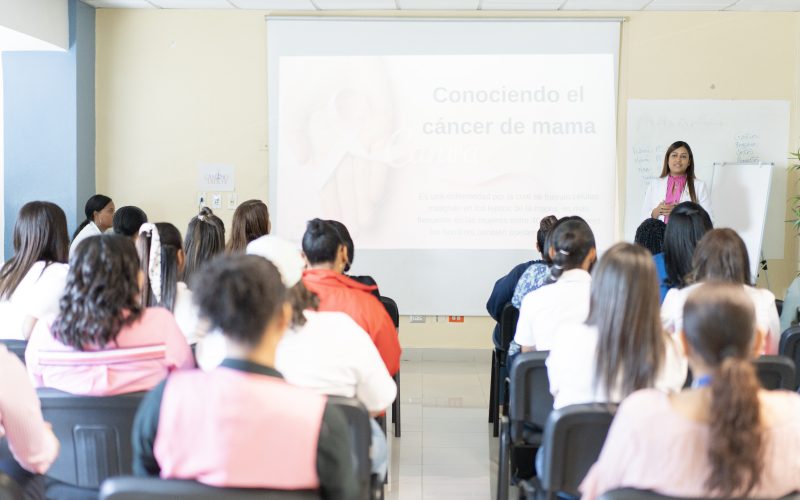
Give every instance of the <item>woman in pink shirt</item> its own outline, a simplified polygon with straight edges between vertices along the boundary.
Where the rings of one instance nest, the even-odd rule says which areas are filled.
[[[142,308],[139,297],[142,279],[135,247],[129,238],[116,235],[102,235],[88,238],[81,244],[71,259],[65,292],[61,300],[59,314],[50,321],[39,321],[26,348],[26,366],[36,386],[50,387],[75,394],[105,396],[147,390],[157,385],[172,369],[194,367],[191,351],[171,312],[163,308]]]
[[[680,334],[695,380],[692,388],[670,395],[650,389],[636,392],[627,398],[619,408],[600,456],[581,485],[582,498],[590,500],[609,490],[625,487],[653,490],[661,494],[680,497],[734,497],[777,498],[800,489],[800,395],[786,391],[766,391],[761,388],[751,361],[754,354],[760,351],[763,338],[757,332],[753,303],[741,286],[719,283],[702,284],[688,296],[684,311],[683,329]]]

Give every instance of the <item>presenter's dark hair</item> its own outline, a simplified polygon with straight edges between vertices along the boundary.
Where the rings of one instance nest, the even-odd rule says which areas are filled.
[[[540,220],[540,226],[537,232],[537,250],[542,254],[545,261],[550,261],[545,251],[546,241],[547,236],[551,230],[559,220],[553,215],[548,215]]]
[[[751,280],[748,251],[745,244],[741,237],[734,230],[726,228],[713,229],[706,233],[698,243],[692,259],[693,276],[694,282],[724,282],[751,285]]]
[[[595,240],[592,230],[586,222],[579,217],[571,217],[566,220],[561,221],[552,229],[550,240],[552,248],[554,254],[552,258],[553,265],[551,269],[551,276],[558,280],[564,271],[580,268],[590,251],[595,248]]]
[[[699,204],[691,202],[684,202],[677,205],[671,212],[666,226],[663,245],[664,260],[667,276],[665,282],[670,287],[682,288],[687,285],[691,278],[693,255],[698,242],[713,226],[709,215]]]
[[[23,279],[37,261],[45,261],[45,267],[53,263],[66,263],[68,258],[69,238],[67,228],[66,216],[60,207],[52,203],[44,201],[32,201],[23,205],[19,212],[13,231],[13,241],[14,255],[0,268],[0,299],[8,300]]]
[[[148,221],[147,215],[141,208],[134,206],[125,206],[116,210],[113,217],[113,230],[115,234],[131,237],[135,237],[138,233],[140,226]]]
[[[94,214],[103,210],[113,200],[109,197],[101,194],[95,194],[86,201],[84,212],[86,218],[76,229],[72,236],[73,240],[82,229],[94,220]]]
[[[329,222],[334,225],[340,237],[342,242],[346,247],[348,254],[348,260],[344,268],[344,273],[348,272],[354,260],[354,243],[347,227],[341,222],[334,220],[329,220]]]
[[[60,302],[60,311],[51,328],[55,338],[64,344],[79,350],[91,348],[103,348],[114,341],[122,328],[137,321],[142,313],[139,297],[138,275],[139,261],[134,244],[130,238],[118,235],[98,235],[87,238],[79,244],[71,259],[65,290]]]
[[[689,157],[689,165],[686,171],[687,181],[687,185],[689,192],[691,201],[697,203],[697,197],[694,182],[696,178],[695,175],[695,168],[692,150],[688,143],[681,141],[676,141],[669,146],[665,154],[662,170],[660,178],[666,177],[670,172],[668,162],[670,154],[677,149],[682,147],[687,150]]]
[[[663,249],[664,236],[666,228],[666,224],[659,219],[648,217],[638,227],[635,234],[634,243],[638,244],[650,251],[651,255],[655,255],[661,253]]]
[[[196,275],[192,284],[193,298],[200,311],[201,316],[207,319],[213,328],[220,328],[224,335],[248,347],[254,347],[258,345],[267,326],[276,316],[287,299],[287,291],[276,266],[266,259],[256,255],[233,254],[217,256],[204,268],[204,272]]]
[[[595,373],[595,385],[604,390],[605,394],[612,394],[618,388],[622,390],[622,398],[637,390],[653,386],[657,375],[663,365],[666,341],[660,318],[659,287],[655,264],[650,253],[641,246],[624,242],[615,244],[603,256],[593,270],[591,289],[590,309],[586,324],[597,328],[599,334],[596,352]]]
[[[244,202],[237,207],[233,216],[230,238],[227,245],[226,250],[228,254],[239,253],[244,253],[248,243],[262,236],[269,234],[271,227],[268,208],[264,202],[256,199],[252,199]]]
[[[185,254],[185,260],[182,280],[188,284],[192,282],[192,278],[203,265],[217,255],[225,252],[224,226],[219,218],[207,207],[203,207],[197,216],[192,218],[188,225],[183,246]]]
[[[307,223],[307,228],[302,240],[302,248],[305,255],[310,264],[328,263],[334,261],[341,245],[346,245],[335,224],[330,221],[316,218]]]
[[[761,387],[751,359],[756,328],[754,306],[741,285],[717,283],[705,283],[690,293],[684,308],[684,333],[691,350],[712,370],[710,391],[709,434],[707,456],[711,469],[704,487],[722,498],[745,497],[763,478],[765,443],[759,396]]]
[[[161,249],[161,302],[157,300],[152,288],[150,278],[148,273],[152,240],[152,234],[148,232],[139,234],[136,244],[140,265],[144,278],[140,294],[141,303],[146,307],[159,306],[174,312],[177,293],[177,285],[180,273],[178,262],[178,254],[182,249],[181,234],[175,226],[169,223],[156,223]]]

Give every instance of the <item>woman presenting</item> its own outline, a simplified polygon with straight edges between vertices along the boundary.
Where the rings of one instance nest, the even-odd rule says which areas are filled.
[[[693,156],[690,146],[682,141],[677,141],[667,148],[660,178],[651,182],[647,189],[642,208],[641,220],[651,217],[660,219],[667,223],[671,211],[679,203],[685,201],[691,201],[699,204],[712,216],[709,196],[706,184],[695,177]]]

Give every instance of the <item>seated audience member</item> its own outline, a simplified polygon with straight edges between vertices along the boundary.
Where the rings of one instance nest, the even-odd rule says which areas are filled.
[[[548,236],[553,227],[560,221],[551,215],[542,219],[540,223],[540,227],[537,233],[537,241],[536,245],[537,251],[541,254],[542,259],[534,261],[523,273],[518,280],[515,286],[511,300],[512,305],[519,309],[525,296],[532,291],[537,289],[546,284],[550,274],[550,267],[552,264],[547,247]],[[572,217],[566,217],[561,220],[570,220]]]
[[[140,227],[148,221],[146,213],[140,208],[135,206],[124,206],[116,210],[113,217],[113,230],[114,234],[126,236],[134,240],[138,237]]]
[[[348,252],[347,259],[343,272],[344,275],[360,283],[376,287],[370,292],[379,299],[381,298],[377,283],[372,276],[367,275],[359,276],[348,275],[347,273],[350,269],[354,261],[354,243],[346,226],[341,222],[334,220],[327,221],[334,225],[346,247]]]
[[[777,498],[800,490],[800,456],[794,452],[800,447],[800,396],[794,392],[762,390],[751,361],[754,354],[761,351],[752,302],[740,285],[709,283],[693,289],[687,300],[684,315],[684,329],[680,334],[695,380],[692,387],[673,395],[650,389],[635,392],[623,401],[617,412],[599,458],[581,484],[582,500],[592,500],[607,491],[620,487],[639,488],[674,497],[705,498]]]
[[[347,314],[368,333],[377,348],[390,375],[394,374],[399,370],[400,348],[397,332],[392,321],[381,302],[370,293],[374,287],[362,284],[342,274],[347,261],[347,248],[333,224],[322,219],[314,219],[308,223],[302,242],[302,247],[310,268],[304,271],[302,279],[306,288],[318,296],[320,301],[319,311],[339,311]]]
[[[391,404],[396,397],[396,385],[386,369],[376,348],[365,331],[346,314],[341,312],[317,312],[318,297],[306,289],[301,280],[305,263],[299,251],[290,243],[273,236],[264,236],[248,244],[247,253],[262,256],[276,265],[287,288],[293,311],[290,327],[277,347],[275,366],[290,384],[309,388],[323,394],[358,398],[373,416],[381,415]],[[373,472],[382,479],[386,475],[387,463],[386,437],[378,423],[371,418]]]
[[[86,219],[79,225],[74,234],[69,249],[69,257],[73,255],[77,246],[82,240],[91,236],[99,235],[104,233],[113,226],[113,218],[115,211],[114,204],[110,197],[100,194],[96,194],[89,198],[85,205],[85,213]]]
[[[652,256],[661,254],[663,250],[663,242],[666,225],[663,221],[653,218],[648,218],[640,224],[635,233],[634,243],[646,248]]]
[[[685,360],[672,339],[662,328],[659,313],[657,278],[650,253],[642,247],[627,243],[618,243],[605,252],[593,271],[589,312],[586,322],[566,325],[558,330],[546,363],[555,408],[576,404],[596,402],[618,402],[636,390],[651,387],[668,391],[678,391],[683,387],[687,373]]]
[[[693,262],[692,280],[695,284],[679,290],[670,290],[665,299],[660,312],[664,326],[669,332],[678,333],[682,327],[684,305],[689,294],[702,282],[718,282],[733,283],[741,286],[752,301],[755,309],[757,327],[765,337],[764,348],[766,354],[777,354],[781,332],[774,296],[769,290],[757,288],[750,285],[751,276],[747,249],[743,241],[733,229],[724,228],[711,230],[700,240],[694,253]]]
[[[788,288],[785,296],[780,317],[780,328],[782,332],[798,323],[798,308],[800,308],[800,277],[796,277],[792,282]]]
[[[203,207],[197,216],[193,217],[188,225],[183,245],[185,256],[185,260],[182,277],[182,281],[188,285],[192,282],[195,274],[206,262],[225,251],[225,241],[224,226],[221,220],[207,207]]]
[[[237,253],[244,253],[248,243],[262,236],[270,233],[271,227],[268,208],[264,202],[255,199],[251,199],[244,202],[237,207],[233,215],[231,232],[229,240],[226,247],[226,252],[230,254]]]
[[[196,279],[194,297],[202,316],[225,334],[228,356],[221,365],[211,371],[189,370],[173,373],[146,396],[138,410],[133,427],[134,473],[174,479],[192,479],[212,486],[289,490],[318,488],[327,499],[349,499],[358,498],[346,420],[340,410],[327,402],[325,397],[307,389],[291,386],[274,368],[275,350],[293,314],[277,268],[264,258],[251,255],[228,255],[215,258]]]
[[[514,341],[521,346],[523,352],[534,350],[550,350],[555,338],[555,332],[559,327],[571,324],[580,324],[586,320],[589,310],[591,278],[589,272],[596,259],[595,239],[591,229],[583,219],[575,218],[558,223],[551,232],[552,245],[549,251],[553,264],[550,275],[557,281],[550,285],[542,287],[526,295],[522,302]]]
[[[59,313],[54,319],[38,321],[26,348],[26,364],[35,386],[52,388],[80,395],[107,396],[151,389],[173,369],[193,367],[192,353],[172,314],[164,308],[144,308],[140,305],[139,264],[134,245],[129,238],[116,235],[102,235],[87,238],[72,257],[65,291],[60,303]]]
[[[26,373],[25,368],[16,355],[8,352],[5,346],[0,346],[0,437],[5,438],[15,463],[10,460],[0,460],[0,469],[12,477],[24,488],[27,482],[33,479],[33,474],[44,474],[56,458],[59,451],[59,443],[52,431],[50,425],[43,420],[39,400]]]
[[[65,214],[61,208],[50,202],[34,201],[25,204],[20,210],[14,227],[13,236],[14,255],[0,269],[0,338],[27,340],[38,320],[58,312],[59,302],[65,287],[68,270],[67,264],[69,239]]]
[[[200,331],[197,310],[192,301],[192,293],[180,279],[185,261],[185,255],[182,248],[180,231],[170,223],[147,224],[141,226],[137,246],[143,281],[141,288],[141,304],[147,307],[159,306],[170,310],[189,344],[195,344],[204,333]]]
[[[493,341],[496,348],[501,348],[500,318],[505,305],[517,296],[516,292],[520,282],[527,272],[526,283],[540,278],[543,283],[548,274],[546,260],[544,256],[544,240],[548,230],[556,221],[555,216],[549,215],[542,219],[537,234],[536,250],[543,255],[543,260],[532,260],[517,265],[506,275],[496,281],[486,305],[487,311],[496,322],[493,332]],[[521,304],[517,303],[515,307],[519,308]],[[522,294],[518,297],[521,302]]]
[[[665,230],[662,257],[654,256],[659,270],[659,277],[661,278],[661,300],[662,304],[669,289],[675,288],[679,289],[687,286],[692,270],[692,258],[696,246],[705,233],[714,228],[707,212],[699,204],[691,202],[684,202],[677,205],[671,212]],[[663,274],[659,269],[664,269]]]

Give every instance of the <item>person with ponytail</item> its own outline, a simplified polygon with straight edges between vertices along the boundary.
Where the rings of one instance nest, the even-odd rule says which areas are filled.
[[[689,294],[702,282],[725,282],[739,285],[751,300],[755,309],[757,325],[765,336],[764,354],[777,354],[781,334],[780,322],[775,305],[775,295],[768,290],[751,286],[751,278],[748,252],[745,244],[739,235],[731,228],[709,230],[697,244],[692,261],[692,271],[688,281],[694,284],[679,290],[674,288],[668,292],[662,305],[661,312],[662,321],[668,332],[677,333],[682,327],[684,305]]]
[[[652,217],[668,222],[672,210],[681,202],[689,201],[700,204],[710,216],[711,212],[711,200],[706,184],[695,176],[695,166],[693,154],[689,145],[683,141],[676,141],[668,147],[664,158],[662,171],[658,179],[651,182],[646,191],[641,211],[641,219]]]
[[[234,213],[232,221],[231,235],[226,247],[226,253],[230,254],[239,253],[244,253],[248,243],[262,236],[270,233],[271,227],[268,208],[264,202],[256,199],[252,199],[244,202],[237,207]]]
[[[13,237],[14,255],[0,268],[0,322],[3,326],[0,337],[6,339],[27,340],[39,319],[57,313],[59,301],[64,290],[68,271],[67,261],[69,240],[65,215],[62,209],[53,203],[41,201],[27,203],[21,208],[14,226]]]
[[[638,244],[618,243],[605,253],[593,270],[589,312],[586,322],[564,325],[559,329],[547,360],[550,390],[554,397],[554,407],[559,408],[572,404],[599,402],[618,402],[636,390],[653,387],[669,391],[678,391],[683,387],[687,372],[685,360],[671,337],[663,330],[659,316],[658,287],[655,265],[648,250]]]
[[[112,199],[107,196],[100,194],[95,194],[87,200],[84,211],[86,219],[80,224],[73,235],[72,243],[69,248],[69,253],[70,257],[73,255],[78,244],[83,240],[91,236],[103,234],[109,229],[113,227],[113,220],[115,212],[115,207]]]
[[[26,348],[26,366],[35,386],[52,388],[78,395],[107,396],[151,389],[173,369],[194,367],[191,351],[172,314],[163,308],[142,306],[140,298],[141,274],[135,247],[130,238],[118,235],[100,235],[87,238],[77,249],[71,260],[66,286],[57,317],[38,321]]]
[[[751,359],[761,350],[762,337],[757,328],[752,302],[741,286],[728,283],[706,283],[693,290],[686,301],[683,329],[679,334],[695,378],[692,387],[671,395],[650,388],[635,392],[620,404],[598,460],[589,471],[580,488],[583,500],[592,500],[607,491],[621,487],[644,489],[672,497],[707,498],[711,497],[730,498],[740,497],[775,498],[800,490],[800,455],[794,452],[800,448],[800,395],[785,390],[767,391],[761,388]]]
[[[225,252],[225,235],[224,224],[209,208],[203,207],[197,216],[193,217],[188,225],[184,241],[185,263],[183,269],[183,282],[189,284],[193,281],[193,277],[204,264],[215,256]]]
[[[549,273],[556,283],[535,290],[526,295],[522,302],[514,341],[521,346],[522,351],[541,350],[549,350],[554,342],[556,330],[563,325],[580,323],[586,320],[589,310],[591,278],[589,272],[596,259],[595,239],[592,230],[584,220],[578,217],[569,217],[561,220],[553,227],[548,238],[549,255],[553,264]]]
[[[164,307],[173,313],[178,324],[189,344],[195,344],[203,334],[200,330],[197,310],[192,301],[192,293],[180,278],[184,269],[185,255],[182,248],[180,231],[171,223],[146,223],[140,226],[137,247],[141,271],[144,278],[141,288],[141,305],[148,307]]]

